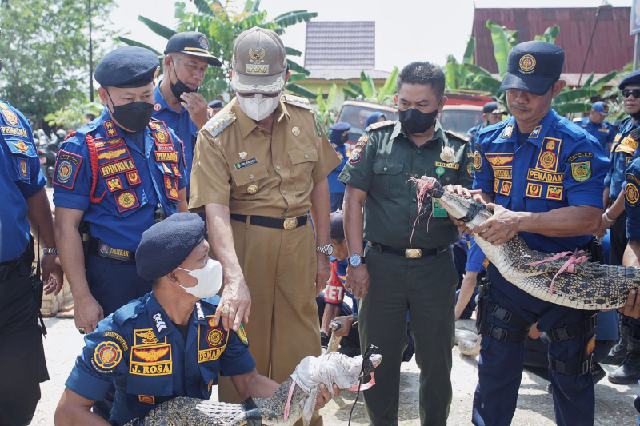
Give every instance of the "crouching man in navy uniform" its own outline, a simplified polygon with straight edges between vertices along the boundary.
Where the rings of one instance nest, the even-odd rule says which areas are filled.
[[[563,118],[551,109],[552,100],[565,85],[559,79],[564,59],[564,50],[552,44],[532,40],[515,46],[509,54],[508,71],[502,83],[512,117],[479,132],[474,155],[475,176],[474,187],[480,189],[483,202],[495,203],[494,216],[473,231],[494,245],[503,244],[518,234],[530,248],[549,253],[568,251],[587,247],[600,223],[603,183],[607,165],[606,155],[597,141],[578,126]],[[494,266],[488,266],[489,288],[482,293],[479,310],[482,345],[478,368],[479,382],[475,392],[472,420],[475,425],[510,425],[517,401],[523,366],[524,342],[530,327],[536,321],[549,340],[549,368],[555,408],[555,420],[560,425],[594,425],[594,393],[590,365],[594,345],[593,312],[568,308],[537,299],[506,281]]]
[[[209,257],[209,245],[205,238],[205,223],[195,213],[178,213],[153,226],[144,232],[135,256],[138,275],[153,283],[152,292],[124,306],[98,324],[96,331],[84,337],[86,344],[69,377],[55,415],[55,425],[82,424],[109,424],[89,410],[94,402],[104,398],[112,385],[116,385],[115,397],[109,420],[112,424],[121,425],[135,418],[142,418],[156,405],[178,396],[209,399],[213,385],[217,384],[219,375],[231,376],[231,380],[242,397],[269,397],[278,386],[276,382],[257,373],[254,360],[249,352],[247,339],[242,325],[237,332],[225,330],[215,313],[219,299],[216,295],[222,285],[222,266]],[[330,398],[329,391],[321,386],[316,407],[322,407]]]
[[[56,235],[59,241],[60,258],[70,284],[75,304],[75,324],[81,333],[92,331],[99,320],[113,312],[124,304],[149,292],[152,284],[136,274],[134,253],[142,235],[155,221],[179,211],[186,211],[185,166],[182,143],[163,122],[151,120],[153,109],[153,76],[158,66],[158,58],[148,49],[128,46],[116,49],[105,56],[96,68],[95,77],[101,86],[98,90],[104,109],[100,117],[72,134],[62,145],[57,157],[53,180],[54,185],[55,221]],[[82,223],[87,226],[84,241],[79,231]]]

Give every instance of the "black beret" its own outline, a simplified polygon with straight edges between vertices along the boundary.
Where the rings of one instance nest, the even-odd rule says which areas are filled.
[[[626,75],[620,83],[618,87],[621,91],[622,90],[628,85],[640,85],[640,70],[636,70]]]
[[[99,63],[96,68],[94,75],[96,81],[102,86],[112,86],[125,88],[130,87],[138,87],[143,86],[152,82],[154,77],[155,72],[159,64],[159,59],[153,52],[145,48],[134,46],[124,46],[116,49],[107,54]]]
[[[185,212],[174,214],[160,222],[153,225],[144,232],[135,254],[137,274],[145,280],[151,281],[163,276],[174,270],[186,259],[196,246],[204,240],[205,234],[205,224],[198,214]]]

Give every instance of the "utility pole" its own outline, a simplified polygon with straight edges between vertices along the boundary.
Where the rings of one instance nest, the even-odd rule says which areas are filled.
[[[87,13],[89,25],[89,86],[89,98],[90,102],[94,102],[94,94],[93,71],[93,51],[92,28],[92,13],[91,0],[87,0]]]

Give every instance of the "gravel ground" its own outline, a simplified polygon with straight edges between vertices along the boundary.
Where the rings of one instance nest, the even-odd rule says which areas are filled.
[[[42,398],[37,408],[32,425],[52,425],[55,407],[63,389],[65,381],[82,346],[82,339],[75,329],[72,319],[44,319],[49,331],[45,341],[48,369],[52,379],[42,384]],[[546,392],[547,382],[534,374],[524,373],[518,403],[513,425],[545,426],[554,424],[552,396]],[[632,404],[635,393],[639,391],[638,386],[628,386],[612,385],[605,379],[596,386],[596,425],[635,425],[635,411]],[[474,390],[477,378],[476,361],[463,357],[454,349],[452,377],[453,393],[449,425],[469,425]],[[414,361],[402,365],[400,401],[400,425],[419,425],[417,397],[419,372]],[[343,401],[331,402],[322,411],[325,425],[347,425],[350,410],[356,395],[348,393],[343,395]],[[355,425],[369,424],[361,397],[354,410],[351,423]],[[610,366],[604,366],[610,371]]]

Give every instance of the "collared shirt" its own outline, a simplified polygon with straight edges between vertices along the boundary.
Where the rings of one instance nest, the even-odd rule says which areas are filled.
[[[310,194],[316,184],[323,180],[339,163],[338,157],[326,138],[319,135],[310,106],[297,98],[285,94],[275,112],[276,116],[270,133],[260,127],[240,109],[235,98],[201,129],[196,146],[191,179],[190,208],[197,208],[210,203],[228,205],[232,214],[259,215],[280,218],[304,215],[309,211],[311,204]]]
[[[630,136],[631,131],[638,128],[638,123],[630,117],[628,117],[620,123],[618,132],[615,136],[611,149],[611,160],[608,172],[605,179],[605,186],[608,186],[610,190],[609,196],[612,201],[616,199],[622,190],[622,185],[625,179],[625,172],[631,161],[640,155],[638,148],[638,141]]]
[[[254,370],[255,363],[249,351],[245,333],[242,326],[238,333],[227,331],[212,319],[219,298],[204,299],[196,303],[188,323],[185,337],[168,316],[153,294],[153,292],[127,304],[99,323],[95,331],[85,336],[85,345],[66,382],[66,387],[87,399],[96,401],[103,400],[111,387],[115,385],[115,395],[110,420],[119,426],[137,417],[143,417],[156,405],[180,395],[209,400],[212,386],[216,384],[220,375],[231,376],[248,373]]]
[[[626,226],[626,231],[627,239],[631,241],[640,241],[640,235],[640,157],[632,161],[626,171],[624,188],[625,198]]]
[[[185,179],[188,195],[189,191],[190,172],[192,168],[194,149],[198,132],[198,128],[192,120],[187,110],[181,106],[180,112],[177,112],[170,107],[164,98],[160,89],[160,81],[154,91],[154,95],[155,101],[153,118],[164,122],[170,128],[171,128],[182,142],[184,147],[184,156],[186,164],[186,170]]]
[[[28,212],[27,199],[39,192],[47,184],[42,173],[30,125],[22,113],[4,101],[0,101],[0,201],[0,262],[10,261],[19,257],[25,250],[30,239],[30,228],[28,220]]]
[[[602,209],[603,181],[607,166],[607,156],[597,141],[577,125],[561,117],[551,109],[537,127],[528,135],[521,135],[513,117],[495,125],[486,127],[479,133],[474,156],[475,176],[474,187],[494,196],[495,203],[514,211],[543,212],[567,206],[591,206]],[[587,245],[591,235],[561,238],[523,232],[519,234],[531,248],[545,252],[555,252],[575,249]]]
[[[345,186],[338,178],[348,159],[346,152],[346,147],[343,143],[342,145],[334,145],[334,148],[340,160],[340,164],[328,175],[329,193],[345,193]]]
[[[603,150],[607,151],[609,148],[609,144],[612,143],[617,132],[617,130],[615,126],[607,121],[603,121],[602,123],[598,124],[594,123],[587,117],[583,117],[581,121],[578,122],[578,124],[599,141]]]
[[[105,107],[100,117],[81,129],[66,140],[59,150],[53,176],[54,192],[54,202],[56,206],[84,211],[83,221],[87,222],[92,236],[115,248],[135,251],[143,232],[154,223],[154,213],[157,208],[162,208],[167,216],[177,212],[178,191],[185,187],[184,179],[185,171],[181,142],[174,133],[160,122],[154,120],[143,131],[131,134],[121,129],[111,120],[109,112]]]
[[[399,122],[386,121],[375,124],[369,127],[352,152],[351,157],[340,176],[341,182],[368,193],[365,205],[364,238],[368,241],[398,248],[439,248],[453,243],[457,238],[458,232],[445,211],[432,200],[425,200],[425,204],[419,213],[416,187],[408,179],[424,176],[436,177],[442,184],[458,184],[469,187],[472,181],[467,161],[465,141],[451,133],[445,132],[438,122],[433,138],[419,148],[405,135]]]

